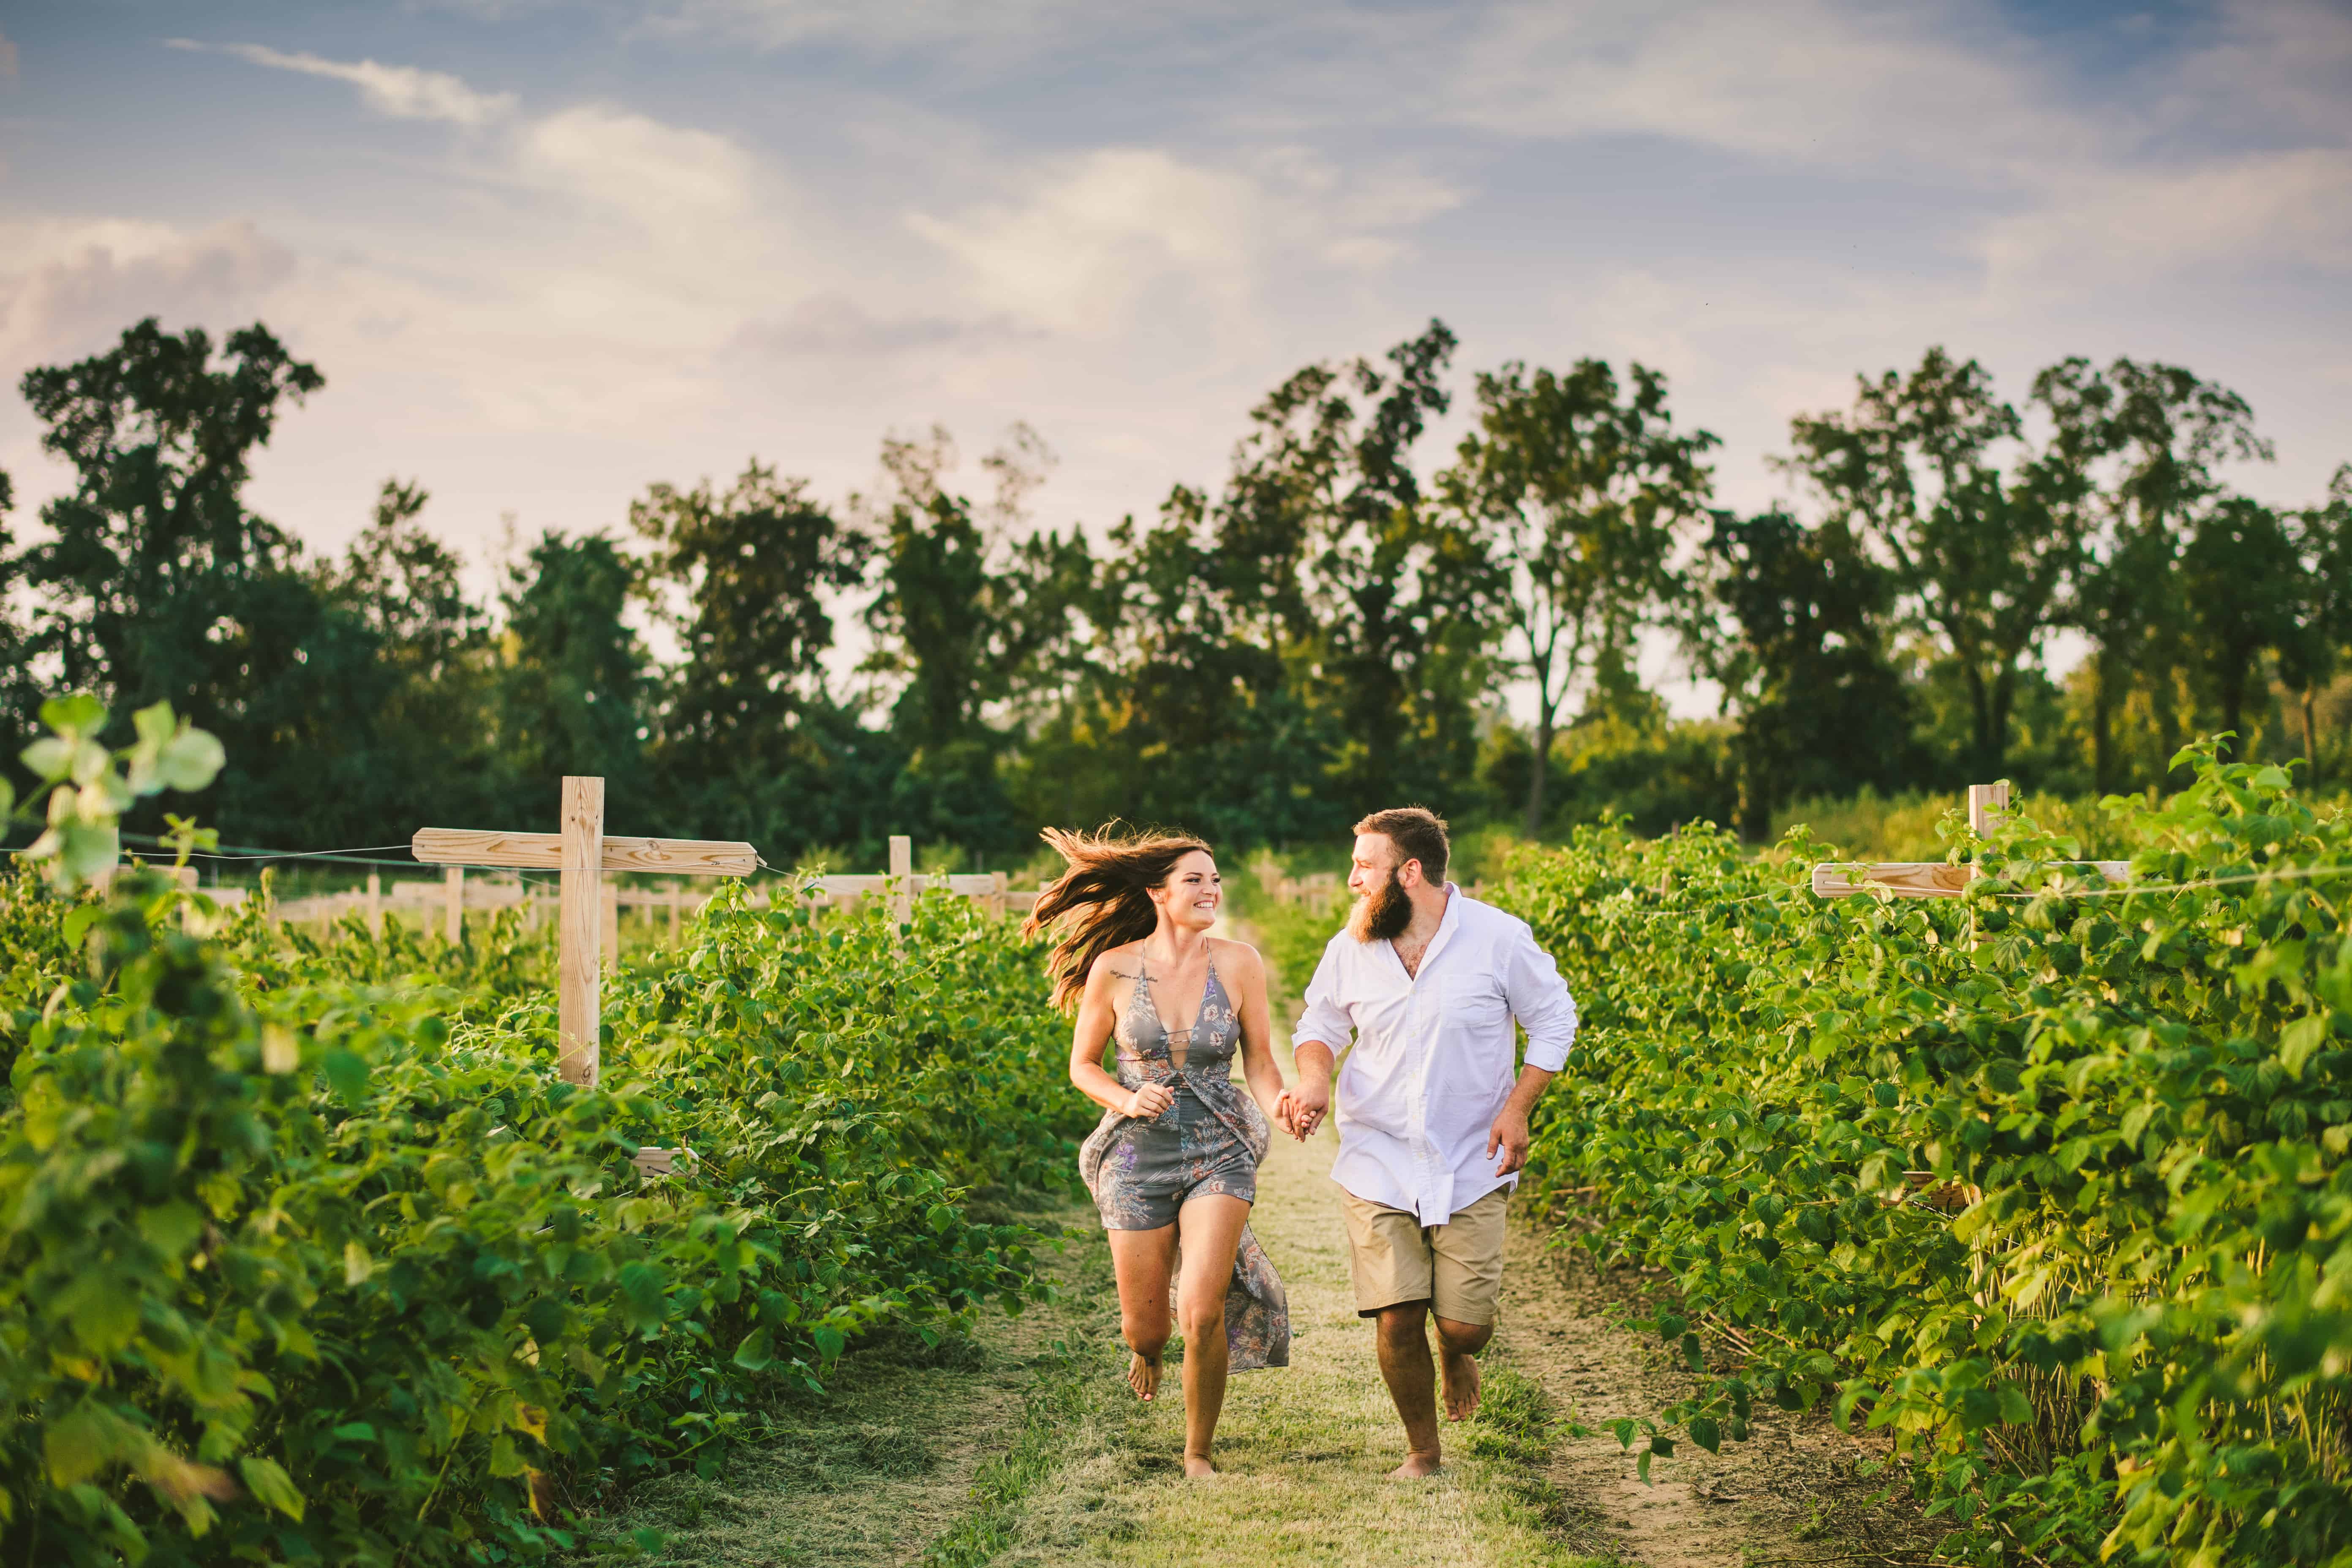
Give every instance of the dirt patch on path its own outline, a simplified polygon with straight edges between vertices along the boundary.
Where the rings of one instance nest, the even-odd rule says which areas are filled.
[[[1759,1406],[1748,1442],[1726,1442],[1719,1456],[1681,1443],[1672,1459],[1654,1460],[1648,1484],[1612,1434],[1566,1441],[1555,1454],[1549,1477],[1569,1506],[1571,1528],[1589,1546],[1648,1568],[1734,1568],[1763,1559],[1786,1563],[1917,1557],[1937,1537],[1903,1498],[1873,1501],[1892,1479],[1873,1474],[1889,1455],[1885,1436],[1840,1432],[1824,1407],[1793,1414]],[[1590,1426],[1617,1416],[1650,1415],[1688,1394],[1695,1380],[1660,1348],[1622,1324],[1644,1313],[1643,1278],[1629,1268],[1601,1275],[1545,1243],[1547,1227],[1514,1218],[1497,1343],[1518,1371],[1544,1384],[1562,1407]]]

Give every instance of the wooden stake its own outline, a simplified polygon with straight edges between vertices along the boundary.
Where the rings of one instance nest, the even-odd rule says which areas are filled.
[[[617,971],[620,946],[618,886],[607,880],[601,885],[604,969]]]
[[[888,839],[888,874],[893,882],[891,909],[893,922],[904,926],[911,921],[913,893],[910,837],[892,835]]]
[[[1969,791],[1968,808],[1971,830],[1980,837],[1990,837],[2006,816],[2010,802],[2010,785],[2006,781],[1989,784],[1970,785]]]
[[[445,912],[444,939],[452,946],[459,945],[463,940],[464,868],[455,865],[445,868],[444,889]]]
[[[668,918],[670,943],[674,948],[682,944],[682,917],[683,893],[682,885],[673,884],[669,890],[668,900]]]
[[[604,781],[600,777],[567,776],[562,780],[562,841],[559,900],[559,1071],[564,1081],[589,1086],[597,1082],[600,1063],[600,987],[602,922],[598,891],[602,879]]]
[[[1009,910],[1008,898],[1008,876],[1004,871],[991,872],[992,887],[986,906],[987,912],[990,918],[1001,921],[1006,918]]]
[[[372,936],[380,937],[383,933],[382,893],[380,874],[370,870],[366,878],[365,909],[368,928]]]

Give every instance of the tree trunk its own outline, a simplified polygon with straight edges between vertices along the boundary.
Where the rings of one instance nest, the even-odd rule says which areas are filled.
[[[1530,782],[1524,826],[1525,837],[1531,840],[1538,838],[1542,822],[1549,751],[1554,730],[1552,711],[1547,704],[1540,705],[1537,721],[1534,752],[1531,761]]]
[[[2313,686],[2305,685],[2301,691],[2299,703],[2301,713],[2304,753],[2306,763],[2305,788],[2310,788],[2318,783],[2318,760],[2315,744],[2315,708]]]
[[[1982,776],[1988,769],[1998,769],[1998,759],[1992,743],[1990,701],[1990,693],[1981,670],[1971,661],[1966,665],[1968,689],[1971,703],[1973,737],[1975,755],[1972,759],[1972,772]]]
[[[2110,657],[2104,646],[2094,656],[2092,718],[2094,795],[2101,796],[2116,792],[2113,763],[2112,724],[2113,701]]]
[[[2232,652],[2220,675],[2222,730],[2230,735],[2228,755],[2232,762],[2246,760],[2248,749],[2242,721],[2249,661]]]

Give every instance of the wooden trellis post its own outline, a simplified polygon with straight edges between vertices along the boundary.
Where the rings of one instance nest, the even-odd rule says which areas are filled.
[[[1941,862],[1895,862],[1891,863],[1826,863],[1813,867],[1811,887],[1815,895],[1827,898],[1885,891],[1902,898],[1958,898],[1979,872],[1975,865],[1955,866]],[[1968,803],[1970,828],[1979,836],[1990,836],[2007,815],[2011,798],[2008,783],[1969,786]],[[2110,882],[2122,882],[2129,877],[2127,861],[2084,861],[2067,864],[2098,872]]]
[[[605,928],[603,872],[628,870],[683,875],[749,876],[757,866],[757,854],[749,843],[615,837],[604,833],[604,781],[599,776],[566,776],[562,782],[562,831],[553,834],[436,828],[418,829],[411,850],[419,861],[454,866],[472,865],[558,871],[560,1073],[569,1082],[593,1085],[599,1077],[600,984]]]
[[[444,885],[444,938],[451,946],[458,945],[463,940],[464,870],[462,867],[452,865],[445,868]]]
[[[911,920],[913,897],[911,842],[909,836],[893,836],[888,837],[888,875],[893,881],[891,916],[894,924],[904,925]]]

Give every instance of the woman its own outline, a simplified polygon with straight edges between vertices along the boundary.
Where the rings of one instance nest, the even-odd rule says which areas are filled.
[[[1245,1226],[1283,1082],[1271,1053],[1265,966],[1250,945],[1208,936],[1222,901],[1221,880],[1205,843],[1165,833],[1120,837],[1049,830],[1043,836],[1067,861],[1067,870],[1040,895],[1027,930],[1062,929],[1049,961],[1056,1005],[1076,1013],[1071,1080],[1105,1111],[1081,1152],[1080,1170],[1108,1232],[1130,1362],[1128,1379],[1140,1399],[1154,1398],[1171,1331],[1171,1278],[1175,1279],[1174,1325],[1184,1334],[1185,1473],[1192,1478],[1215,1474],[1210,1452],[1229,1371],[1287,1364],[1289,1330],[1282,1283]],[[1230,1065],[1238,1045],[1249,1095],[1233,1084]],[[1117,1041],[1117,1077],[1101,1065],[1106,1045]]]

